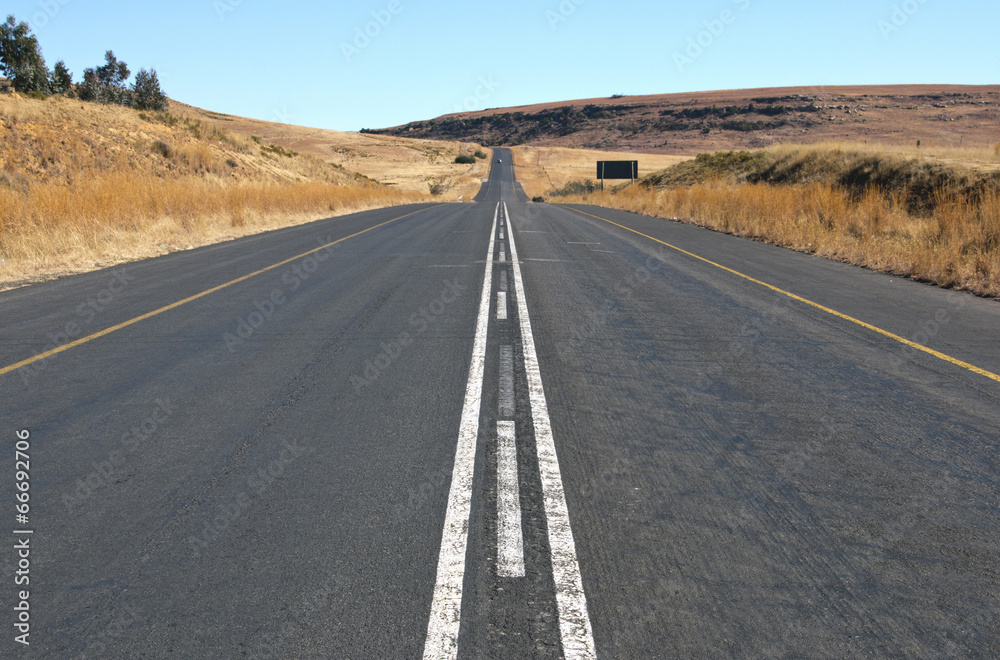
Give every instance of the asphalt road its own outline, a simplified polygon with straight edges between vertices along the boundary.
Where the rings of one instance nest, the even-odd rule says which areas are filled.
[[[671,222],[597,208],[528,203],[514,178],[509,151],[496,150],[500,159],[474,204],[425,205],[359,213],[0,294],[0,430],[9,449],[0,481],[0,510],[9,541],[3,554],[1,657],[228,658],[598,657],[602,658],[997,657],[1000,653],[1000,341],[1000,306],[991,302]],[[30,458],[28,521],[16,521],[16,442],[23,429]],[[16,642],[21,590],[28,590],[29,647]],[[14,546],[28,541],[27,569]]]

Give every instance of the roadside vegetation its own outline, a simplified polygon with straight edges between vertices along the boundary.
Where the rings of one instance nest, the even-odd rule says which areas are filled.
[[[215,129],[228,133],[256,137],[260,144],[272,144],[283,147],[286,152],[315,157],[397,190],[423,194],[428,192],[429,185],[436,184],[443,202],[474,198],[489,171],[489,150],[476,143],[444,142],[372,135],[304,127],[218,113],[171,100],[170,112],[178,121],[195,123],[203,133]],[[463,154],[476,156],[476,164],[456,164],[456,157]]]
[[[402,151],[409,157],[393,174],[399,175],[392,188],[330,161],[328,148],[313,149],[314,153],[299,153],[299,144],[315,146],[312,142],[254,135],[250,130],[282,135],[317,131],[227,116],[169,102],[154,71],[141,70],[132,78],[128,65],[107,50],[103,64],[85,70],[79,83],[61,60],[50,70],[30,26],[9,16],[0,30],[0,108],[0,289],[221,241],[266,230],[362,210],[430,200],[431,196],[410,184],[430,180],[429,172],[450,148],[459,151],[461,144],[431,147],[422,162],[414,149],[369,139],[351,152],[366,166]],[[453,173],[441,164],[433,171],[437,194],[478,188],[482,165]],[[479,151],[470,157],[473,162],[486,155]],[[254,127],[241,133],[234,125]]]
[[[577,182],[546,195],[554,201],[588,203],[698,224],[709,228],[948,287],[967,290],[983,296],[1000,297],[1000,145],[990,149],[952,149],[931,153],[912,149],[846,144],[826,144],[805,146],[780,146],[764,150],[707,154],[645,177],[639,184],[601,193],[589,182]]]
[[[0,94],[0,288],[194,247],[271,229],[365,209],[429,200],[428,194],[389,188],[311,155],[297,153],[255,136],[228,131],[190,117],[53,96],[40,100],[15,93]]]
[[[9,80],[14,91],[39,99],[52,95],[58,95],[90,102],[128,106],[146,110],[167,110],[168,99],[161,89],[156,70],[140,69],[132,85],[128,84],[131,73],[126,63],[118,59],[111,50],[106,51],[104,65],[86,69],[79,84],[73,83],[73,75],[62,60],[58,61],[50,72],[36,37],[31,34],[28,23],[18,22],[11,14],[0,26],[0,70]]]
[[[541,196],[549,191],[564,189],[579,195],[588,189],[599,189],[601,184],[590,182],[588,187],[586,179],[596,175],[596,162],[602,160],[638,160],[640,177],[666,169],[692,158],[686,156],[609,151],[533,145],[511,147],[512,157],[518,181],[530,196]]]

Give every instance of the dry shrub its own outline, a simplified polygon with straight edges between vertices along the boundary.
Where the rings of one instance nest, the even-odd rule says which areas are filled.
[[[190,167],[196,172],[211,172],[213,168],[214,159],[211,147],[202,142],[193,142],[183,145],[177,152],[177,160],[183,164]]]
[[[935,209],[931,215],[912,214],[906,206],[907,191],[887,194],[872,188],[857,196],[828,183],[785,185],[711,182],[697,185],[657,189],[632,186],[617,194],[602,193],[565,199],[667,218],[676,218],[718,230],[864,266],[933,282],[942,286],[968,290],[984,296],[1000,297],[1000,193],[988,188],[977,199],[944,189],[935,192]]]
[[[198,177],[167,179],[124,172],[113,172],[102,176],[81,180],[72,186],[53,182],[28,184],[26,191],[0,185],[0,257],[5,261],[2,280],[11,281],[53,270],[76,270],[94,266],[94,262],[115,262],[151,256],[173,248],[204,244],[234,236],[360,210],[426,200],[425,196],[405,193],[373,185],[348,185],[319,182],[260,182],[230,183]]]

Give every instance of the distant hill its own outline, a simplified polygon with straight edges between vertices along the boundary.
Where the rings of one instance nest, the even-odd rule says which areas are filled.
[[[363,132],[401,137],[473,141],[489,146],[536,145],[656,153],[691,154],[721,150],[761,148],[780,143],[870,142],[899,145],[915,145],[918,140],[928,146],[984,146],[1000,141],[1000,85],[978,86],[936,85],[862,86],[770,88],[645,96],[620,96],[459,113],[385,129],[367,129]]]
[[[484,160],[472,166],[454,163],[457,155],[472,154],[479,148],[478,144],[395,138],[391,136],[368,135],[293,125],[294,117],[275,117],[276,121],[266,121],[224,114],[172,101],[170,108],[171,113],[209,127],[255,137],[265,143],[317,158],[351,172],[359,173],[370,179],[397,189],[415,192],[427,192],[429,182],[441,182],[454,199],[461,193],[470,198],[478,191],[482,179],[488,175],[489,161]]]

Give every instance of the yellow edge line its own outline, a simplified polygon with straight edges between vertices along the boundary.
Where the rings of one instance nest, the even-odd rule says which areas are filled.
[[[0,376],[50,357],[75,347],[94,340],[183,305],[261,274],[277,268],[347,240],[418,213],[426,209],[419,210],[379,224],[324,245],[309,251],[238,278],[129,320],[82,338],[73,341],[9,366],[0,369]]]
[[[653,241],[754,283],[825,312],[839,318],[850,322],[920,351],[1000,383],[1000,375],[978,367],[917,343],[868,323],[812,301],[737,271],[628,227],[598,216],[564,205],[558,205],[567,209],[611,224]]]
[[[491,192],[493,180],[491,175],[492,171],[492,164],[496,164],[491,162],[491,169],[488,173],[488,177],[487,182],[488,183],[486,192],[484,198],[488,197],[490,190]],[[493,160],[495,160],[495,148],[490,151],[492,152]]]

